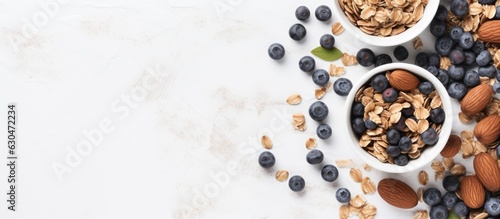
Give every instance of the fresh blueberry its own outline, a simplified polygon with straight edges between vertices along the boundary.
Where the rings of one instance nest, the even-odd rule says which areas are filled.
[[[476,54],[474,52],[470,51],[464,51],[465,58],[464,63],[465,65],[470,66],[474,64],[475,64]]]
[[[455,26],[451,28],[449,32],[449,36],[453,41],[458,42],[459,42],[460,38],[460,37],[464,32],[463,28],[459,26]]]
[[[458,100],[460,100],[464,97],[467,92],[467,89],[465,85],[461,82],[454,81],[449,84],[447,89],[449,96]]]
[[[439,55],[443,56],[447,56],[453,47],[454,46],[454,42],[453,41],[450,37],[446,36],[442,36],[435,41],[435,50]]]
[[[399,141],[398,144],[399,149],[400,147],[401,152],[407,153],[405,152],[407,152],[411,149],[412,143],[411,139],[407,136],[402,136]]]
[[[467,14],[468,14],[468,10],[469,6],[468,2],[465,0],[452,0],[450,7],[450,9],[452,12],[454,14],[459,17],[461,17]]]
[[[399,166],[406,166],[409,162],[409,158],[407,154],[402,154],[398,155],[398,156],[394,158],[394,163]]]
[[[327,106],[324,102],[320,101],[315,101],[309,108],[309,114],[312,119],[316,121],[322,121],[328,116],[329,110]]]
[[[443,195],[441,203],[446,207],[450,209],[457,203],[458,199],[457,195],[453,192],[447,192]]]
[[[430,55],[429,53],[429,67],[431,66],[435,66],[436,68],[440,66],[440,58],[439,54],[435,53],[431,53]]]
[[[408,50],[403,46],[400,45],[396,47],[395,48],[393,52],[394,57],[399,61],[402,61],[408,58],[409,54]]]
[[[487,66],[482,66],[478,67],[478,71],[479,75],[483,77],[494,78],[497,71],[494,65],[485,65]]]
[[[480,66],[484,66],[488,65],[491,60],[491,55],[489,51],[488,50],[484,50],[478,55],[477,55],[476,59],[476,63]]]
[[[460,182],[459,181],[458,177],[454,175],[447,175],[443,180],[442,184],[443,184],[444,189],[449,192],[455,192],[458,190]]]
[[[317,128],[316,132],[318,137],[321,139],[326,139],[330,138],[332,134],[332,131],[331,127],[327,124],[320,124]]]
[[[493,86],[493,89],[495,93],[499,94],[500,92],[500,82],[495,82]]]
[[[437,76],[439,72],[438,69],[438,67],[431,65],[427,68],[428,71],[435,76]]]
[[[307,20],[310,16],[310,10],[305,6],[300,6],[296,9],[295,14],[296,18],[299,20],[303,21]]]
[[[363,117],[364,115],[364,107],[362,103],[358,102],[357,102],[353,104],[352,108],[351,112],[352,111],[354,117]]]
[[[500,19],[500,6],[497,6],[496,8],[496,12],[494,18],[495,19]]]
[[[453,50],[457,50],[464,51],[464,47],[463,49],[459,44],[457,44],[451,49]]]
[[[377,124],[371,120],[370,119],[366,119],[368,120],[365,120],[365,126],[368,130],[372,130],[376,128],[377,126]]]
[[[430,128],[428,129],[422,133],[421,137],[423,142],[428,145],[435,145],[439,139],[439,135],[438,134],[434,129]]]
[[[305,185],[305,181],[301,176],[295,175],[296,176],[292,176],[289,180],[289,186],[292,191],[297,192],[302,191],[304,189]]]
[[[320,86],[323,86],[327,84],[330,78],[329,74],[326,70],[322,69],[318,69],[314,71],[312,75],[312,79],[314,83]]]
[[[339,188],[336,192],[336,199],[341,203],[347,203],[351,200],[351,196],[350,191],[346,188]]]
[[[397,123],[393,124],[393,129],[395,129],[399,131],[404,132],[406,127],[406,126],[405,122],[407,118],[403,116],[401,116]]]
[[[358,51],[356,57],[358,63],[362,66],[367,67],[373,65],[375,61],[375,55],[373,51],[367,48],[363,48]]]
[[[435,37],[439,37],[445,35],[446,33],[446,23],[442,20],[433,20],[430,24],[430,30],[431,34],[435,36]]]
[[[352,82],[347,78],[339,78],[334,82],[333,89],[335,93],[341,96],[347,96],[349,93],[353,86]]]
[[[280,60],[284,57],[285,53],[285,49],[284,48],[281,44],[277,43],[274,43],[270,45],[268,49],[268,55],[269,55],[271,59],[276,60]]]
[[[463,66],[459,65],[451,65],[450,67],[449,65],[447,72],[448,72],[449,78],[453,79],[458,81],[463,79],[465,74],[465,70]]]
[[[375,63],[375,67],[376,67],[386,64],[392,63],[392,58],[387,54],[379,54],[381,55],[376,56]]]
[[[275,158],[273,154],[271,152],[267,151],[260,153],[258,160],[260,166],[264,168],[269,168],[273,166],[274,166],[275,162]]]
[[[469,87],[474,87],[478,85],[479,85],[480,81],[479,74],[474,70],[469,70],[467,71],[466,72],[463,81],[466,86]]]
[[[497,145],[496,149],[497,157],[500,157],[500,145]]]
[[[429,56],[428,54],[424,52],[421,52],[416,55],[415,62],[416,65],[426,69],[429,65]]]
[[[437,78],[444,86],[448,85],[449,81],[449,76],[446,70],[442,69],[439,69],[439,72]]]
[[[414,107],[412,106],[411,106],[407,108],[403,108],[402,112],[401,110],[403,116],[408,117],[414,116],[413,115],[414,111]]]
[[[401,133],[398,131],[394,129],[391,129],[387,131],[386,135],[388,143],[392,145],[398,145],[399,142],[401,138]]]
[[[426,204],[430,206],[433,206],[438,204],[441,202],[442,196],[441,192],[436,188],[429,188],[425,190],[423,194],[423,199]]]
[[[444,21],[447,18],[448,12],[447,8],[443,5],[439,5],[439,6],[436,13],[434,17],[434,20]]]
[[[493,195],[491,191],[485,190],[485,200],[489,199],[489,198],[493,197]]]
[[[499,81],[500,81],[500,70],[497,70],[496,75],[496,80]]]
[[[330,19],[332,15],[331,9],[327,6],[325,5],[321,5],[315,10],[315,14],[316,18],[320,21],[326,21],[330,20]]]
[[[333,48],[335,43],[335,39],[333,35],[329,34],[324,34],[320,39],[320,44],[323,48],[327,49],[331,49]]]
[[[453,65],[457,65],[463,63],[465,60],[465,55],[463,51],[461,50],[454,49],[450,51],[449,55],[448,55],[450,60]]]
[[[434,205],[436,206],[432,206],[430,211],[429,214],[430,218],[433,219],[447,219],[449,215],[448,209],[444,206],[442,205]]]
[[[421,85],[418,86],[418,90],[423,94],[429,95],[427,94],[430,94],[433,90],[434,92],[434,87],[431,82],[426,81],[419,84]]]
[[[430,109],[430,114],[429,119],[431,122],[439,124],[444,122],[445,118],[445,113],[443,109],[441,108],[436,108],[431,110]]]
[[[394,145],[390,145],[386,148],[386,152],[388,156],[392,157],[396,157],[401,154],[401,150],[398,146]]]
[[[490,5],[495,3],[497,1],[495,0],[478,0],[479,5],[480,4],[483,4]]]
[[[467,207],[463,201],[459,201],[453,206],[452,211],[455,213],[459,216],[462,217],[466,216],[469,212],[469,208]]]
[[[366,130],[366,128],[362,118],[354,118],[352,124],[352,128],[355,133],[359,135],[363,134]]]
[[[328,164],[324,166],[321,171],[321,175],[324,180],[328,182],[332,182],[336,180],[338,178],[339,174],[338,169],[334,166],[330,164]]]
[[[370,84],[375,91],[380,92],[384,91],[388,86],[389,84],[387,77],[383,74],[377,74],[377,75],[373,77]]]
[[[310,151],[309,151],[306,156],[306,159],[309,164],[313,165],[321,163],[323,161],[324,157],[323,153],[320,150],[314,149]]]
[[[486,49],[484,43],[482,43],[482,42],[478,40],[479,41],[475,41],[473,47],[472,46],[472,51],[477,55],[479,55],[482,51]]]
[[[315,66],[315,61],[313,57],[309,56],[303,56],[299,61],[299,67],[302,71],[306,72],[310,72],[314,70]]]
[[[302,40],[306,35],[307,32],[305,28],[302,24],[297,24],[299,23],[292,25],[289,30],[289,35],[293,40],[298,41]]]
[[[500,199],[498,198],[490,198],[485,202],[484,206],[484,210],[485,209],[489,216],[496,216],[500,215]]]
[[[474,41],[471,33],[469,32],[464,32],[460,37],[458,44],[464,49],[469,49],[473,47]]]
[[[390,103],[394,102],[396,101],[399,94],[398,91],[391,87],[384,90],[383,93],[382,97],[385,102]]]

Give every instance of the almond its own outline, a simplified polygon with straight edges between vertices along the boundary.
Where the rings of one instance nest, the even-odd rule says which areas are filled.
[[[462,112],[468,115],[472,115],[480,112],[490,103],[493,93],[494,95],[493,90],[491,85],[487,84],[481,84],[471,89],[464,97],[461,102],[461,108]]]
[[[416,76],[409,72],[404,70],[395,70],[390,74],[388,79],[391,86],[400,91],[409,91],[414,89],[418,87],[420,83],[420,82]]]
[[[388,203],[396,207],[408,209],[416,206],[418,202],[418,198],[416,192],[409,186],[403,182],[396,179],[391,178],[387,178],[380,181],[378,185],[378,192],[382,199]]]
[[[500,190],[500,169],[498,165],[496,160],[488,154],[483,152],[475,156],[473,163],[474,167],[477,177],[484,187],[488,190],[492,192],[496,192]]]
[[[460,137],[456,135],[450,135],[446,144],[442,150],[441,153],[442,156],[446,158],[451,158],[455,156],[460,150],[462,142]]]
[[[491,115],[486,117],[477,123],[474,129],[474,135],[477,139],[480,142],[485,145],[491,144],[492,143],[496,141],[500,136],[500,116],[498,115]]]
[[[466,176],[462,178],[462,180],[460,184],[460,195],[465,204],[469,207],[474,209],[482,207],[484,203],[485,199],[485,192],[483,187],[477,176],[473,175],[469,176]]]
[[[479,28],[478,33],[478,37],[482,40],[486,42],[495,43],[500,43],[500,32],[498,28],[499,25],[500,27],[500,20],[493,20],[483,23]]]

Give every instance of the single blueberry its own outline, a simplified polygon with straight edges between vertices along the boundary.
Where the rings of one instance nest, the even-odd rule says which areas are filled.
[[[400,147],[401,152],[407,153],[405,152],[407,152],[411,149],[412,143],[411,139],[407,136],[402,136],[399,141],[398,144],[399,149]]]
[[[364,108],[363,104],[359,102],[355,102],[352,107],[351,111],[352,111],[354,117],[363,117],[364,115]]]
[[[426,69],[429,65],[429,56],[428,54],[424,52],[421,52],[416,55],[415,62],[416,65]]]
[[[477,55],[476,59],[476,63],[480,66],[484,66],[488,65],[491,60],[491,55],[489,51],[488,50],[484,50],[478,55]]]
[[[439,5],[439,6],[436,13],[434,17],[434,20],[438,20],[443,21],[447,18],[448,12],[447,8],[443,5]]]
[[[443,56],[447,56],[453,47],[454,46],[454,42],[453,41],[450,37],[446,36],[442,36],[435,41],[435,50],[439,55]]]
[[[372,79],[370,84],[375,91],[380,92],[384,91],[388,86],[389,84],[387,77],[386,78],[385,74],[376,74]]]
[[[328,6],[324,5],[320,5],[315,11],[315,17],[320,21],[326,21],[330,20],[330,19],[332,15],[331,9]]]
[[[454,49],[452,50],[451,50],[448,56],[451,62],[451,64],[455,65],[462,64],[465,60],[465,55],[463,51],[461,50]]]
[[[398,131],[394,129],[391,129],[386,132],[386,134],[387,140],[389,144],[394,145],[398,145],[399,142],[401,138],[401,133]]]
[[[320,86],[323,86],[327,84],[330,78],[329,74],[326,70],[322,69],[318,69],[314,71],[312,75],[312,79],[314,83]]]
[[[476,55],[479,55],[482,51],[486,49],[484,43],[482,43],[482,42],[478,40],[479,41],[475,41],[473,45],[472,50]]]
[[[324,180],[328,182],[332,182],[336,180],[338,178],[339,174],[338,170],[334,165],[328,164],[324,166],[321,171],[321,175]]]
[[[497,6],[496,8],[496,12],[494,18],[495,19],[500,19],[500,6]]]
[[[438,20],[434,19],[430,24],[430,31],[433,36],[438,37],[442,36],[446,34],[446,23],[442,20]]]
[[[443,180],[442,184],[443,184],[444,189],[449,192],[455,192],[459,189],[459,185],[460,183],[458,177],[454,175],[447,175]]]
[[[464,97],[467,92],[467,87],[461,82],[454,81],[449,84],[447,89],[449,96],[458,100],[460,100]]]
[[[347,203],[351,200],[351,196],[350,191],[346,188],[339,188],[336,192],[336,199],[341,203]]]
[[[366,130],[366,128],[362,118],[354,118],[352,122],[352,128],[354,132],[355,133],[359,135],[363,134]]]
[[[444,86],[447,86],[449,82],[449,76],[446,70],[442,69],[439,69],[439,72],[437,78]]]
[[[305,185],[305,181],[301,176],[295,175],[296,176],[292,176],[289,180],[289,187],[292,191],[297,192],[302,191],[304,189]]]
[[[461,17],[467,14],[468,14],[468,10],[469,6],[468,2],[465,0],[452,0],[450,7],[450,9],[452,12],[454,14],[459,17]]]
[[[268,49],[268,55],[269,55],[271,59],[276,60],[280,60],[284,57],[285,53],[285,49],[284,48],[281,44],[277,43],[274,43],[270,45]]]
[[[406,166],[409,162],[409,158],[407,154],[402,154],[398,155],[398,156],[394,158],[394,163],[399,166]]]
[[[414,116],[413,115],[414,111],[414,107],[412,106],[411,106],[407,108],[403,108],[402,112],[401,110],[403,116],[408,117]]]
[[[496,80],[499,81],[500,81],[500,70],[497,70],[496,73]]]
[[[318,137],[321,139],[326,139],[330,138],[332,134],[332,131],[331,127],[327,124],[320,124],[317,128],[316,132]]]
[[[474,41],[471,33],[469,32],[464,32],[460,37],[458,44],[464,49],[469,49],[473,47]]]
[[[333,89],[335,93],[341,96],[347,96],[351,90],[353,86],[352,82],[347,78],[340,78],[336,80],[333,85]]]
[[[452,211],[459,216],[462,217],[466,216],[469,212],[469,208],[467,207],[463,201],[459,201],[453,206]]]
[[[464,63],[465,65],[470,66],[474,64],[475,64],[476,54],[474,52],[470,51],[464,51],[465,58]]]
[[[405,122],[407,118],[403,116],[401,116],[397,123],[393,124],[393,126],[392,127],[397,130],[403,132],[405,131],[406,126]]]
[[[309,114],[312,119],[316,121],[322,121],[328,116],[329,110],[327,106],[324,102],[320,101],[315,101],[309,108]]]
[[[313,57],[309,56],[303,56],[299,61],[299,67],[302,71],[306,72],[310,72],[314,70],[315,66],[315,61]]]
[[[425,144],[430,145],[435,145],[439,139],[439,136],[435,129],[429,128],[421,134],[422,140]]]
[[[466,72],[463,81],[466,86],[469,87],[474,87],[478,85],[479,85],[480,81],[479,73],[474,70],[469,70],[467,71]]]
[[[298,41],[302,40],[306,35],[307,32],[305,27],[301,24],[297,24],[299,23],[292,25],[289,30],[289,35],[293,40]]]
[[[460,38],[460,37],[464,32],[463,28],[459,26],[455,26],[451,28],[449,32],[449,36],[453,41],[458,42],[459,42]]]
[[[494,78],[497,71],[494,65],[485,65],[487,66],[482,66],[478,67],[478,71],[479,75],[483,77]]]
[[[495,82],[493,86],[493,89],[495,93],[499,94],[500,92],[500,82]]]
[[[375,63],[375,67],[376,67],[386,64],[392,63],[392,58],[387,54],[379,54],[381,55],[376,56]]]
[[[399,94],[398,91],[391,87],[386,89],[385,89],[382,94],[382,97],[385,102],[390,103],[394,102],[396,101]]]
[[[300,6],[296,9],[295,14],[296,18],[299,20],[303,21],[307,20],[310,16],[310,10],[305,6]]]
[[[431,122],[439,124],[444,122],[445,118],[445,113],[443,109],[441,108],[435,108],[430,111],[430,114],[429,119]]]
[[[396,47],[395,48],[393,52],[394,57],[399,61],[402,61],[408,58],[409,54],[408,50],[403,46],[400,45]]]
[[[435,66],[436,68],[440,66],[440,58],[439,54],[435,53],[431,53],[430,55],[429,53],[429,67],[431,66]]]
[[[423,194],[423,199],[426,204],[430,206],[433,206],[438,204],[441,202],[442,196],[441,192],[436,188],[429,188],[425,190]]]
[[[314,149],[310,151],[309,151],[306,156],[306,160],[309,164],[313,165],[321,163],[323,161],[324,157],[323,153],[320,150]]]
[[[433,219],[447,219],[449,215],[448,209],[444,206],[442,205],[434,205],[436,206],[432,206],[430,211],[429,214],[430,218]]]
[[[490,198],[485,202],[484,206],[484,210],[485,209],[489,216],[496,216],[500,215],[500,199],[498,198]]]
[[[267,151],[260,153],[258,160],[260,166],[264,168],[269,168],[273,166],[274,166],[275,162],[275,158],[273,154],[271,152]]]
[[[377,124],[371,120],[370,119],[366,119],[365,122],[365,126],[368,130],[372,130],[377,128]]]
[[[419,84],[421,85],[418,86],[418,90],[423,94],[429,95],[427,94],[430,94],[433,90],[434,92],[434,87],[431,82],[426,81]]]
[[[478,0],[479,5],[480,4],[491,5],[495,3],[497,1],[495,0]]]
[[[450,67],[449,65],[447,72],[448,72],[449,78],[453,79],[458,81],[463,79],[465,74],[465,68],[463,66],[459,65],[451,65]]]
[[[320,39],[320,43],[321,47],[325,48],[326,49],[332,49],[334,47],[335,43],[335,39],[333,35],[329,34],[324,34]]]
[[[431,65],[427,68],[428,71],[435,76],[437,76],[439,72],[438,69],[438,67]]]
[[[396,157],[401,154],[401,150],[398,146],[394,145],[389,145],[386,149],[386,151],[387,155],[394,158],[395,157]]]
[[[367,67],[373,65],[375,61],[375,55],[373,51],[367,48],[361,48],[357,53],[356,58],[358,63],[362,66]]]
[[[455,192],[446,192],[442,197],[442,199],[441,204],[450,209],[458,202],[458,198]]]

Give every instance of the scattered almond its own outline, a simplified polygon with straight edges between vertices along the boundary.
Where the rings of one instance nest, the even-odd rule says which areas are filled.
[[[442,156],[446,158],[451,158],[455,156],[460,150],[462,143],[461,139],[459,136],[455,135],[450,135],[446,144],[442,150],[441,153]]]
[[[417,77],[413,74],[407,71],[403,70],[394,70],[389,76],[389,82],[393,88],[394,87],[396,90],[403,91],[410,91],[416,88],[417,88],[420,83],[420,82]]]
[[[381,180],[378,185],[378,192],[382,199],[388,203],[396,207],[401,208],[412,208],[416,206],[418,202],[418,198],[417,195],[413,189],[405,183],[396,179],[391,178],[387,178]]]
[[[463,98],[461,102],[461,108],[462,112],[468,115],[472,115],[481,112],[490,102],[494,93],[491,85],[487,84],[482,84],[475,87],[468,91],[466,95]]]
[[[293,94],[287,98],[286,102],[291,105],[296,105],[301,103],[302,99],[302,97],[298,94]]]
[[[496,160],[495,160],[488,154],[483,152],[475,156],[473,163],[475,172],[477,177],[484,187],[488,190],[492,192],[496,192],[500,190],[500,169],[497,164]]]
[[[474,135],[477,139],[477,140],[483,144],[490,144],[494,142],[499,138],[500,134],[500,115],[490,115],[483,119],[479,122],[476,125],[474,129]]]
[[[284,170],[279,170],[276,174],[275,176],[278,181],[280,182],[284,182],[288,179],[289,173],[288,171]]]
[[[484,203],[485,199],[485,192],[483,187],[481,183],[477,177],[473,175],[469,176],[464,176],[461,181],[460,184],[460,194],[465,204],[469,207],[474,209],[482,207]]]
[[[419,172],[418,179],[419,183],[424,186],[427,185],[429,178],[428,174],[426,173],[428,172],[426,172],[422,170],[422,171]]]
[[[268,149],[272,149],[273,145],[271,140],[270,139],[267,135],[263,135],[261,138],[261,143],[264,148]]]

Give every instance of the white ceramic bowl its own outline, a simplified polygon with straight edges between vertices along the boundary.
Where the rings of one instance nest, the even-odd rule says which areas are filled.
[[[393,36],[382,37],[370,35],[363,32],[357,27],[351,23],[341,8],[339,4],[339,0],[333,0],[333,5],[332,9],[334,17],[336,21],[340,22],[345,29],[351,34],[358,39],[370,45],[386,47],[398,45],[402,44],[409,41],[413,39],[419,35],[425,30],[432,20],[439,6],[440,1],[434,0],[429,0],[424,10],[424,15],[418,23],[412,27],[397,35]]]
[[[367,73],[355,84],[347,97],[345,109],[345,119],[344,123],[346,130],[347,141],[356,154],[367,164],[381,171],[395,173],[400,173],[412,171],[422,167],[430,162],[439,155],[446,143],[451,132],[452,124],[452,105],[446,89],[438,79],[426,70],[415,65],[403,63],[390,63],[374,68]],[[352,104],[354,100],[356,92],[374,76],[379,73],[383,73],[389,70],[395,70],[398,69],[402,69],[410,72],[427,80],[432,83],[440,96],[442,101],[442,107],[445,113],[445,120],[442,126],[438,142],[433,146],[427,146],[422,152],[420,157],[414,160],[410,160],[406,166],[400,166],[393,164],[383,163],[368,153],[359,145],[359,141],[351,127],[351,112]]]

